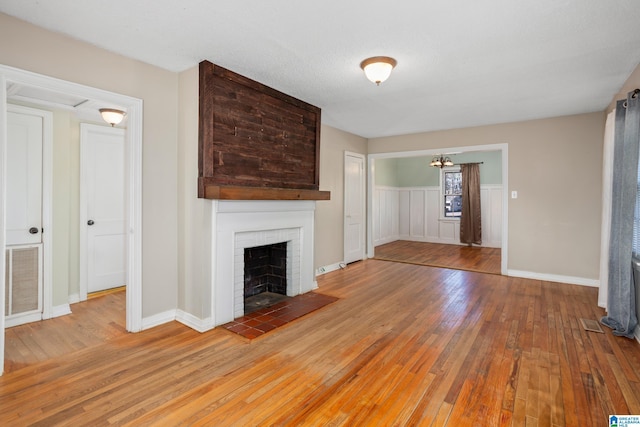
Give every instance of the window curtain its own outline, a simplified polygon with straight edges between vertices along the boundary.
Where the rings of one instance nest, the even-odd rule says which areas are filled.
[[[632,338],[637,324],[633,261],[634,214],[636,209],[638,178],[638,159],[640,143],[640,102],[637,91],[628,94],[627,100],[618,101],[616,107],[614,143],[614,165],[611,195],[611,225],[610,232],[607,315],[601,319],[601,323],[613,329],[614,335]]]
[[[461,243],[482,245],[481,220],[480,189],[480,176],[478,163],[470,163],[468,164],[461,164],[462,182],[462,205],[460,223],[460,239]]]

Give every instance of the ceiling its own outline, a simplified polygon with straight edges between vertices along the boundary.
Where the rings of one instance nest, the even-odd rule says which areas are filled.
[[[314,1],[262,0],[226,1],[204,0],[82,0],[1,0],[0,11],[103,48],[177,73],[192,67],[205,59],[322,108],[322,123],[368,138],[558,116],[604,110],[640,61],[640,7],[637,0],[524,0],[402,0],[392,3],[379,0],[336,0]],[[380,55],[392,56],[399,62],[388,81],[378,86],[366,80],[358,64],[365,58]]]

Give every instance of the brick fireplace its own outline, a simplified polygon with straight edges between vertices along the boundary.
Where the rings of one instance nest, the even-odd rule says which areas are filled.
[[[218,325],[226,323],[244,315],[244,285],[245,249],[275,244],[284,244],[286,248],[286,295],[293,296],[307,292],[317,288],[313,264],[313,249],[315,201],[243,201],[219,200],[214,202],[212,217],[212,257],[214,261],[212,275],[212,299],[214,323]]]
[[[287,242],[280,242],[267,245],[245,248],[244,253],[244,292],[245,304],[247,298],[266,293],[273,293],[286,295],[287,273]]]

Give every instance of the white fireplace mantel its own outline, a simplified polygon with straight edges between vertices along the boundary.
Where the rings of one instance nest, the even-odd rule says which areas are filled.
[[[289,236],[294,235],[299,242],[292,246],[299,252],[296,256],[296,271],[299,267],[299,275],[294,271],[295,283],[289,286],[287,293],[291,296],[305,293],[317,288],[315,279],[313,262],[315,201],[237,201],[215,200],[212,212],[212,237],[211,241],[212,265],[211,303],[214,327],[234,320],[234,283],[240,280],[235,276],[245,273],[236,266],[236,247],[245,243],[247,235],[251,235],[257,246],[264,244],[279,243],[273,241],[277,235]],[[240,239],[236,238],[240,233],[244,237]]]

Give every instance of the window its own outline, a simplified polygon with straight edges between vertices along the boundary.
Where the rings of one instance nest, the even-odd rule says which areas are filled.
[[[443,191],[444,201],[444,218],[461,217],[462,201],[462,173],[458,170],[443,170],[442,173]]]

